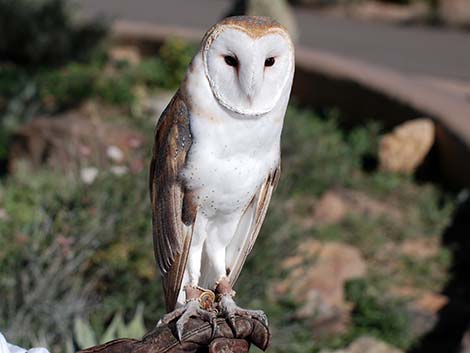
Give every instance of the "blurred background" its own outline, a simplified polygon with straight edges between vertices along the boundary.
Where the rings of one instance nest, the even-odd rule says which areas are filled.
[[[263,309],[268,315],[273,336],[270,352],[352,352],[470,353],[470,188],[470,0],[247,0],[243,1],[215,0],[99,0],[0,0],[0,330],[10,342],[25,346],[45,346],[53,353],[67,353],[119,337],[140,337],[154,326],[164,311],[162,291],[153,256],[148,188],[148,168],[156,121],[177,88],[205,30],[222,18],[235,13],[273,16],[288,28],[297,44],[296,78],[282,138],[282,175],[261,234],[237,284],[238,302],[245,307]]]

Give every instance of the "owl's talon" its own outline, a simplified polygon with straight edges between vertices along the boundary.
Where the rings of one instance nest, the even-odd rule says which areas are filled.
[[[237,336],[235,321],[236,316],[252,318],[257,320],[261,322],[265,327],[268,327],[268,320],[266,315],[263,311],[259,310],[250,310],[241,308],[238,306],[230,295],[225,295],[220,298],[219,307],[221,312],[221,316],[225,318],[228,324],[232,330],[236,338]]]
[[[267,316],[263,311],[259,310],[257,310],[258,314],[256,314],[253,316],[252,317],[256,319],[262,323],[267,329],[268,325],[268,320]]]
[[[215,313],[214,316],[211,321],[211,325],[212,329],[211,334],[211,341],[215,338],[218,333],[217,316]]]
[[[217,329],[216,317],[217,318],[216,312],[208,310],[201,308],[200,304],[198,300],[190,300],[183,306],[178,308],[171,312],[167,314],[157,323],[157,327],[161,326],[165,324],[167,325],[171,322],[177,319],[176,324],[176,332],[179,342],[183,342],[184,330],[185,326],[188,321],[193,317],[197,317],[205,321],[210,323],[212,327],[212,334],[214,338],[218,330]]]
[[[238,336],[235,323],[235,315],[228,315],[226,318],[227,323],[232,331],[233,334],[235,338]]]

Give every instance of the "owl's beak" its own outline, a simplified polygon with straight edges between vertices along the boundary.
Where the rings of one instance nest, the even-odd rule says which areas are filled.
[[[263,76],[263,72],[255,69],[254,67],[250,67],[246,72],[241,72],[241,79],[240,81],[241,87],[247,98],[247,99],[251,105],[257,95],[262,84]]]

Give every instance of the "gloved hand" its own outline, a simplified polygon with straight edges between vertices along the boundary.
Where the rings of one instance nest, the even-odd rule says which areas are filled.
[[[265,351],[269,343],[270,337],[269,329],[256,319],[252,319],[237,317],[233,328],[230,327],[224,319],[217,319],[217,330],[213,338],[211,324],[196,318],[190,320],[185,329],[185,333],[181,342],[178,341],[174,321],[168,325],[157,327],[148,333],[140,340],[122,338],[100,345],[80,351],[80,353],[189,353],[205,352],[216,353],[222,352],[248,353],[251,343]]]

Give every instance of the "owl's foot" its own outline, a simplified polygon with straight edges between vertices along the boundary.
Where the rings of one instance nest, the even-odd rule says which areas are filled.
[[[180,342],[182,342],[184,333],[184,328],[186,324],[191,318],[196,317],[210,323],[212,327],[212,337],[215,337],[217,330],[217,311],[212,307],[214,296],[212,292],[205,291],[197,297],[190,297],[184,305],[163,316],[163,317],[156,326],[160,326],[164,324],[168,325],[173,321],[177,319],[176,326],[177,335]]]
[[[262,323],[267,329],[268,325],[268,320],[266,315],[263,311],[259,310],[250,310],[242,308],[237,305],[233,299],[235,293],[227,279],[224,279],[218,283],[216,290],[219,296],[218,308],[219,312],[219,316],[224,317],[231,328],[236,338],[237,335],[235,323],[235,317],[238,316],[252,318],[256,319]]]
[[[184,310],[180,317],[176,323],[176,328],[179,341],[181,342],[184,334],[184,328],[189,319],[193,317],[197,317],[212,324],[212,337],[214,337],[216,333],[217,329],[217,322],[216,324],[217,315],[215,311],[209,311],[201,307],[198,300],[190,300],[183,306]]]
[[[236,336],[235,321],[235,317],[238,316],[242,317],[253,318],[261,322],[264,326],[268,327],[268,320],[266,315],[263,311],[259,310],[251,310],[242,308],[237,305],[231,296],[225,295],[220,298],[219,304],[219,316],[224,317],[229,325]]]

